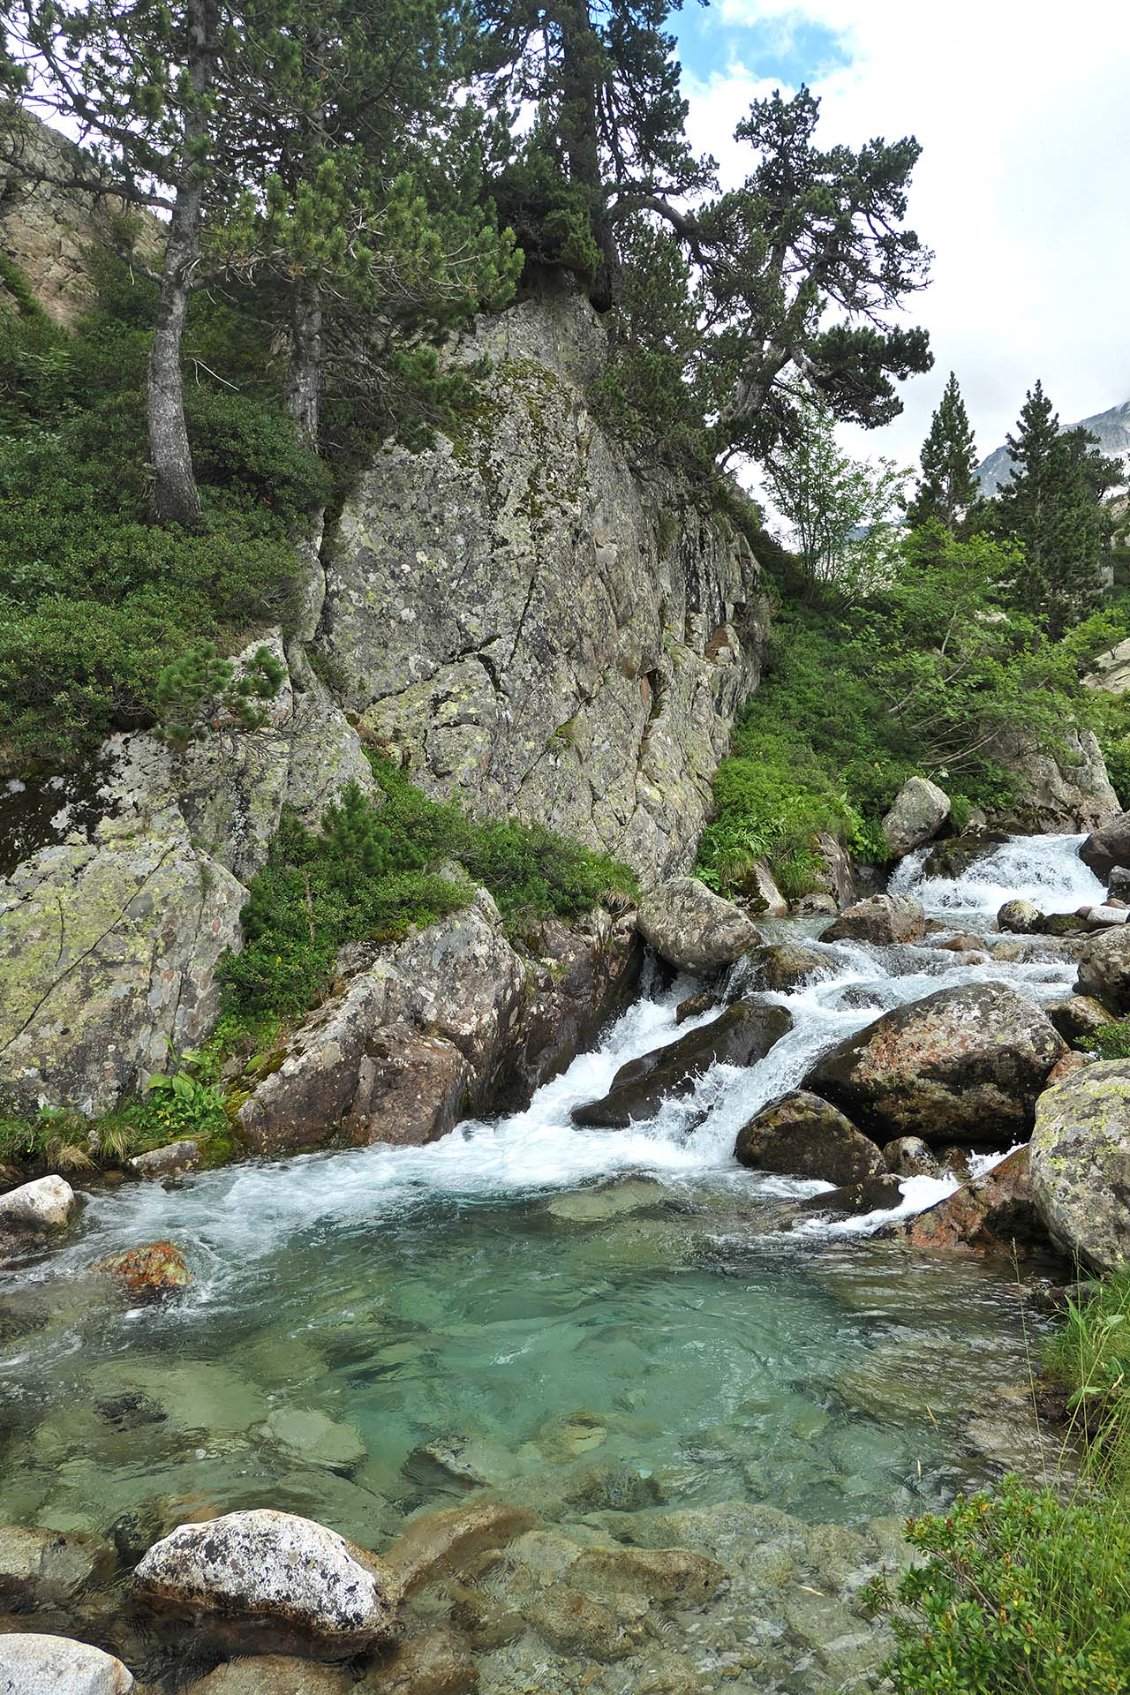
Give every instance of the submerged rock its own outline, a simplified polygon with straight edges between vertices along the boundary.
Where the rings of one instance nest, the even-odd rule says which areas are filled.
[[[596,1224],[627,1216],[665,1203],[669,1197],[668,1189],[654,1178],[630,1177],[601,1185],[596,1188],[576,1190],[563,1195],[550,1202],[546,1210],[553,1217],[569,1223]]]
[[[822,934],[821,941],[863,941],[879,944],[918,943],[925,937],[925,913],[921,902],[911,895],[878,895],[858,902],[844,910]]]
[[[933,1146],[954,1142],[1022,1140],[1033,1122],[1036,1100],[1054,1063],[1065,1053],[1065,1043],[1041,1012],[1016,992],[998,983],[948,987],[888,1013],[817,1061],[803,1085],[830,1100],[880,1143],[902,1135],[919,1135]]]
[[[403,1594],[408,1596],[460,1570],[468,1562],[488,1549],[502,1549],[536,1525],[535,1515],[520,1508],[482,1501],[424,1513],[409,1521],[399,1538],[388,1549],[384,1558]]]
[[[890,810],[882,820],[881,828],[893,858],[900,859],[935,836],[949,817],[951,806],[950,798],[937,785],[925,778],[916,776],[909,779],[900,790]]]
[[[131,1579],[134,1600],[159,1617],[192,1618],[205,1635],[244,1647],[255,1643],[284,1650],[297,1645],[317,1657],[345,1656],[388,1644],[399,1635],[399,1585],[391,1567],[314,1521],[266,1509],[230,1513],[206,1523],[183,1525],[148,1550]]]
[[[747,1167],[826,1181],[840,1186],[861,1181],[884,1171],[883,1157],[874,1141],[862,1133],[835,1107],[810,1091],[794,1090],[762,1109],[739,1132],[734,1151],[737,1162]]]
[[[697,878],[686,876],[669,880],[641,902],[637,918],[639,932],[663,959],[679,970],[702,976],[713,974],[735,963],[739,958],[761,944],[762,937],[748,917],[737,907],[711,891]]]
[[[63,1695],[128,1695],[136,1688],[133,1676],[120,1660],[91,1645],[59,1636],[34,1633],[19,1633],[0,1636],[0,1688],[4,1695]]]
[[[108,1576],[116,1562],[112,1546],[87,1533],[66,1533],[34,1527],[0,1526],[0,1607],[33,1610],[66,1603],[97,1578]]]
[[[263,1655],[245,1657],[226,1662],[202,1679],[189,1685],[183,1695],[350,1695],[356,1686],[350,1671],[291,1656]]]
[[[296,1407],[280,1407],[271,1412],[264,1427],[264,1433],[272,1441],[313,1465],[347,1470],[364,1460],[367,1450],[359,1432],[352,1426],[335,1421],[322,1412]]]
[[[735,1002],[715,1020],[619,1068],[607,1097],[572,1110],[572,1120],[576,1125],[607,1128],[626,1128],[634,1121],[653,1116],[665,1099],[676,1099],[692,1092],[698,1079],[715,1063],[743,1066],[755,1064],[793,1025],[788,1010],[754,996]]]
[[[1045,1092],[1040,1098],[1030,1148],[1032,1188],[1036,1203],[1054,1241],[1067,1252],[1078,1256],[1089,1266],[1105,1275],[1130,1261],[1130,1061],[1114,1060],[1092,1064]]]
[[[1049,1244],[1047,1230],[1035,1203],[1029,1176],[1028,1148],[1020,1148],[982,1177],[964,1184],[952,1195],[908,1221],[899,1232],[912,1247],[929,1250],[956,1249],[986,1254],[1011,1252],[1015,1247],[1024,1250]]]
[[[64,1179],[55,1174],[28,1182],[0,1195],[0,1231],[17,1230],[48,1231],[64,1227],[72,1215],[76,1202],[74,1191]]]
[[[94,1270],[109,1277],[133,1297],[148,1300],[158,1300],[185,1288],[192,1283],[192,1274],[180,1250],[171,1242],[159,1241],[104,1258],[95,1264]]]
[[[464,1639],[451,1629],[437,1628],[412,1637],[397,1647],[389,1658],[380,1660],[368,1673],[361,1687],[362,1695],[370,1691],[375,1695],[468,1695],[480,1685],[478,1669]]]

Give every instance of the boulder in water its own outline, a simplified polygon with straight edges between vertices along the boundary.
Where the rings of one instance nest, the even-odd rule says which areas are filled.
[[[156,1615],[192,1619],[201,1634],[243,1649],[256,1645],[285,1652],[300,1648],[314,1657],[344,1657],[388,1644],[399,1636],[399,1584],[390,1566],[312,1520],[266,1509],[231,1513],[202,1524],[183,1524],[147,1551],[132,1577],[133,1599]]]
[[[112,1570],[116,1560],[112,1546],[87,1533],[66,1533],[34,1527],[0,1526],[0,1606],[23,1611],[65,1604],[97,1577],[104,1577]]]
[[[201,1153],[199,1142],[190,1138],[185,1138],[145,1152],[130,1159],[129,1167],[137,1176],[147,1179],[163,1178],[194,1169],[200,1165]]]
[[[880,1174],[856,1183],[837,1188],[809,1197],[798,1203],[798,1209],[805,1214],[819,1214],[835,1219],[866,1216],[874,1212],[893,1210],[900,1204],[902,1197],[901,1180],[893,1174]]]
[[[468,1695],[479,1687],[479,1673],[466,1640],[451,1628],[438,1627],[412,1637],[397,1647],[391,1655],[373,1668],[362,1687],[362,1695]]]
[[[697,975],[711,975],[729,966],[762,942],[762,937],[747,916],[734,904],[713,893],[697,878],[686,876],[669,880],[642,901],[637,916],[638,931],[662,958],[677,969]]]
[[[1076,994],[1045,1006],[1045,1014],[1068,1043],[1084,1042],[1093,1037],[1097,1031],[1112,1021],[1111,1015],[1100,1001],[1088,995]]]
[[[978,828],[972,828],[959,835],[951,837],[934,845],[925,861],[924,870],[925,877],[958,880],[965,876],[972,865],[1009,841],[1009,837],[1005,832]]]
[[[821,935],[823,941],[861,941],[879,944],[908,943],[921,942],[925,935],[925,913],[921,902],[911,895],[887,895],[872,896],[845,909]]]
[[[44,1232],[65,1226],[75,1207],[75,1192],[64,1179],[55,1174],[25,1183],[0,1196],[0,1230],[27,1230]]]
[[[130,1296],[144,1300],[158,1300],[182,1290],[192,1282],[192,1275],[181,1251],[171,1242],[159,1241],[103,1258],[93,1269],[110,1277]]]
[[[602,1099],[574,1109],[573,1122],[582,1127],[627,1128],[632,1122],[652,1117],[666,1099],[679,1098],[692,1092],[698,1079],[716,1063],[743,1066],[756,1064],[793,1025],[788,1010],[756,996],[739,999],[714,1021],[622,1066],[615,1076],[609,1093]]]
[[[1045,1092],[1039,1100],[1030,1149],[1032,1187],[1035,1201],[1055,1243],[1104,1275],[1130,1262],[1130,1060],[1113,1060],[1090,1065]]]
[[[242,1657],[222,1664],[201,1680],[190,1685],[183,1695],[352,1695],[357,1687],[350,1671],[291,1656],[263,1655]]]
[[[4,1635],[0,1640],[0,1687],[6,1695],[102,1695],[128,1695],[135,1687],[133,1676],[120,1660],[91,1645],[60,1636],[29,1632]]]
[[[1033,1122],[1036,1100],[1053,1065],[1066,1050],[1063,1040],[1039,1010],[1013,990],[997,983],[948,987],[888,1013],[819,1059],[802,1084],[831,1101],[880,1143],[902,1135],[919,1135],[932,1144],[1022,1140]]]
[[[675,1021],[678,1026],[709,1011],[717,1009],[719,1005],[717,997],[712,990],[704,990],[681,1001],[676,1008]]]
[[[828,957],[814,949],[795,943],[778,943],[759,948],[749,956],[749,965],[759,988],[782,993],[791,993],[829,970]]]
[[[998,911],[997,918],[998,927],[1001,931],[1015,934],[1032,935],[1042,933],[1044,925],[1044,918],[1038,907],[1028,899],[1019,898],[1006,901]]]
[[[923,1176],[936,1176],[938,1172],[938,1161],[926,1141],[921,1137],[910,1135],[896,1138],[884,1145],[882,1149],[882,1159],[887,1170],[900,1177]]]
[[[985,1175],[962,1185],[955,1193],[912,1219],[898,1231],[912,1247],[923,1249],[952,1249],[983,1254],[1003,1253],[1047,1245],[1047,1231],[1034,1200],[1029,1175],[1028,1148],[1019,1148]]]
[[[1099,878],[1108,879],[1115,868],[1130,868],[1130,812],[1121,812],[1103,823],[1089,835],[1079,848],[1079,857]]]
[[[841,1187],[881,1173],[885,1166],[879,1148],[830,1103],[805,1090],[793,1090],[760,1111],[739,1132],[734,1152],[739,1163],[746,1167],[825,1181]]]
[[[932,839],[949,817],[951,806],[950,798],[934,783],[918,775],[909,779],[900,790],[890,810],[882,821],[881,828],[893,858],[900,859]]]
[[[406,1597],[452,1575],[490,1549],[502,1549],[536,1525],[535,1515],[523,1509],[492,1502],[481,1501],[423,1513],[409,1521],[399,1538],[388,1549],[384,1557]]]
[[[1118,927],[1098,934],[1085,944],[1080,960],[1076,988],[1076,994],[1094,998],[1115,1014],[1121,1015],[1130,1012],[1130,928]]]

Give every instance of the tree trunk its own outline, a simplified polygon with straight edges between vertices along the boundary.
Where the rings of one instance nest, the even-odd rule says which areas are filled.
[[[314,277],[303,275],[293,284],[291,343],[286,402],[302,442],[316,452],[318,447],[320,399],[323,365],[323,315],[320,286]]]
[[[198,258],[205,184],[208,125],[206,98],[211,81],[219,15],[214,0],[187,0],[187,67],[193,94],[185,110],[182,160],[169,227],[153,341],[148,362],[147,413],[150,459],[153,476],[152,513],[157,522],[174,522],[191,528],[200,522],[200,508],[185,420],[181,347],[194,269]]]
[[[588,294],[597,311],[607,311],[615,301],[620,264],[618,251],[606,201],[600,149],[599,99],[604,73],[604,53],[590,16],[588,0],[562,0],[559,12],[562,57],[561,74],[562,99],[561,132],[569,180],[587,190],[590,203],[590,220],[600,259]]]

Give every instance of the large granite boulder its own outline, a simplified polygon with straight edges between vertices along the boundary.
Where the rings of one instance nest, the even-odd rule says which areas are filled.
[[[1079,963],[1076,993],[1098,1001],[1112,1013],[1122,1015],[1130,1013],[1130,927],[1120,926],[1097,934],[1086,942]]]
[[[214,1640],[284,1652],[300,1648],[314,1657],[342,1658],[390,1643],[399,1636],[399,1585],[390,1567],[313,1520],[266,1509],[230,1513],[204,1523],[182,1525],[147,1551],[132,1576],[133,1599],[159,1618],[192,1619],[200,1635]]]
[[[462,797],[480,813],[541,822],[629,862],[647,886],[689,867],[711,803],[711,779],[728,746],[734,713],[756,685],[767,617],[757,566],[739,529],[682,497],[678,486],[639,479],[587,407],[586,388],[607,363],[607,330],[578,292],[563,289],[555,298],[529,299],[496,319],[480,318],[460,356],[493,361],[489,405],[427,451],[386,448],[358,479],[325,546],[326,597],[316,642],[340,681],[342,703],[378,741],[403,757],[414,780],[430,793]]]
[[[821,941],[863,941],[877,944],[914,943],[922,941],[925,934],[925,913],[922,904],[913,896],[905,894],[883,894],[865,899],[845,909],[821,935]]]
[[[900,859],[932,839],[950,816],[951,802],[942,789],[927,779],[916,776],[909,779],[900,790],[890,810],[882,820],[881,828],[892,858]]]
[[[1079,854],[1084,863],[1101,878],[1108,879],[1113,869],[1130,867],[1130,812],[1120,812],[1090,834],[1080,847]]]
[[[601,1099],[573,1109],[572,1121],[582,1127],[627,1129],[633,1122],[652,1117],[666,1099],[678,1099],[692,1092],[698,1080],[715,1063],[743,1066],[756,1064],[793,1025],[788,1010],[758,997],[746,997],[734,1003],[716,1019],[647,1054],[626,1063],[615,1074],[609,1093]]]
[[[987,1255],[1002,1255],[1048,1245],[1048,1232],[1035,1202],[1030,1179],[1028,1149],[1022,1146],[982,1177],[963,1183],[954,1194],[914,1217],[897,1231],[913,1247],[932,1251],[944,1249]]]
[[[372,949],[342,991],[307,1020],[237,1114],[242,1133],[254,1150],[273,1154],[331,1145],[423,1145],[440,1137],[471,1113],[522,1107],[538,1085],[562,1068],[632,988],[640,954],[630,917],[619,921],[599,912],[577,926],[546,925],[534,943],[545,955],[520,955],[506,938],[497,907],[487,891],[479,889],[468,907],[390,946]]]
[[[74,1695],[129,1695],[135,1688],[134,1678],[125,1665],[115,1657],[91,1645],[55,1635],[24,1632],[0,1636],[0,1695]]]
[[[170,805],[146,815],[140,791],[138,810],[102,818],[91,841],[44,847],[0,884],[0,1102],[31,1113],[43,1106],[68,1107],[92,1114],[112,1109],[123,1093],[142,1088],[150,1076],[165,1069],[174,1053],[198,1046],[210,1031],[220,1005],[215,968],[226,947],[240,947],[239,915],[247,892],[231,873],[192,843],[180,812]]]
[[[755,926],[739,908],[717,895],[696,878],[687,876],[668,880],[641,902],[637,917],[639,932],[661,957],[676,968],[698,975],[711,975],[731,965],[763,941]]]
[[[1055,746],[1044,746],[1032,735],[1016,728],[1000,734],[984,751],[1009,772],[1014,792],[1012,801],[995,819],[1003,826],[1023,832],[1072,832],[1096,829],[1122,810],[1110,781],[1095,733],[1067,725]]]
[[[1112,1060],[1089,1065],[1047,1090],[1040,1098],[1030,1146],[1031,1178],[1035,1200],[1051,1235],[1063,1249],[1103,1274],[1130,1263],[1130,1060]]]
[[[761,1110],[739,1132],[734,1151],[739,1164],[751,1168],[824,1181],[839,1187],[859,1182],[886,1171],[883,1155],[874,1141],[856,1128],[838,1109],[811,1092],[795,1089]]]
[[[945,988],[886,1014],[818,1060],[802,1085],[831,1101],[880,1143],[905,1135],[918,1135],[934,1146],[952,1143],[1004,1143],[1023,1138],[1031,1127],[1037,1098],[1051,1069],[1065,1051],[1065,1043],[1041,1011],[1010,988],[992,983]]]

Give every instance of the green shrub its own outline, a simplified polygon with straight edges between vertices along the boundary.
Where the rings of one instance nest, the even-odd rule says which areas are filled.
[[[1011,1476],[993,1493],[959,1499],[948,1513],[911,1520],[907,1535],[926,1563],[906,1574],[894,1589],[881,1580],[868,1592],[872,1607],[890,1617],[898,1651],[886,1669],[896,1695],[1125,1695],[1130,1657],[1130,1521],[1117,1502],[1081,1497],[1064,1505],[1051,1490],[1032,1490]]]
[[[443,861],[456,860],[492,893],[512,931],[549,914],[572,918],[596,906],[609,891],[634,892],[634,880],[621,866],[543,829],[510,823],[477,824],[455,805],[434,802],[417,790],[387,761],[374,757],[373,766],[384,793],[384,805],[374,806],[354,783],[324,816],[322,834],[315,834],[287,815],[271,846],[267,866],[253,878],[243,916],[245,949],[221,962],[229,1040],[237,1044],[248,1023],[273,1017],[290,1022],[299,1018],[331,988],[337,949],[353,940],[391,941],[404,935],[410,925],[427,924],[468,904],[474,886],[465,879],[439,874]]]
[[[1045,1361],[1048,1374],[1068,1393],[1068,1410],[1093,1447],[1094,1464],[1108,1488],[1120,1492],[1130,1481],[1130,1271],[1118,1271],[1099,1284],[1086,1301],[1069,1302],[1066,1322],[1046,1348]]]
[[[1101,1026],[1095,1031],[1078,1041],[1075,1045],[1087,1051],[1097,1052],[1100,1058],[1105,1060],[1130,1058],[1130,1019],[1122,1018]]]

